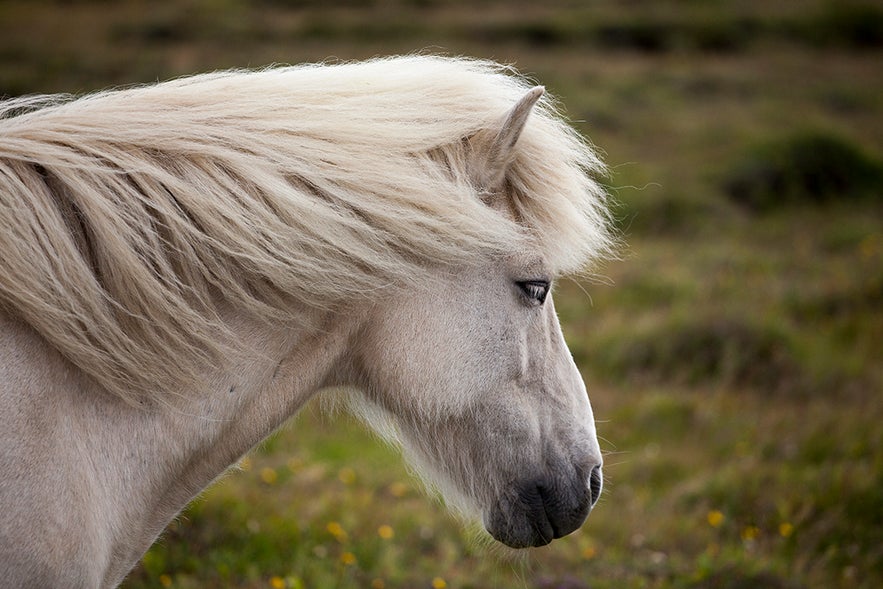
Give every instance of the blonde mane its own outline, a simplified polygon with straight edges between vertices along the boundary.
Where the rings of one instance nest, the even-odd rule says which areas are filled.
[[[441,268],[511,251],[519,242],[539,250],[559,273],[577,270],[609,249],[603,193],[593,178],[603,168],[587,143],[564,122],[549,99],[541,99],[519,141],[505,182],[518,225],[484,204],[475,154],[529,85],[508,68],[490,62],[413,55],[352,64],[279,67],[258,71],[226,71],[80,97],[25,97],[0,102],[0,308],[26,322],[73,363],[109,391],[131,402],[185,388],[219,347],[219,302],[270,320],[295,320],[304,309],[377,301],[386,290],[433,280]]]

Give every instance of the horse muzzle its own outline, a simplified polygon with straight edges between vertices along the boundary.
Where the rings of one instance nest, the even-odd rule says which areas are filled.
[[[591,466],[588,476],[580,475],[568,484],[554,478],[536,478],[522,482],[496,501],[494,508],[485,514],[484,523],[487,530],[495,539],[512,548],[522,548],[545,545],[576,530],[582,525],[601,494],[602,484],[601,464]]]

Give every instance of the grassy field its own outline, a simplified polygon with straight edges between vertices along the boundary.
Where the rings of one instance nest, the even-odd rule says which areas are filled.
[[[125,587],[448,587],[626,588],[883,587],[883,97],[883,11],[871,2],[649,2],[375,0],[370,2],[290,0],[190,0],[179,2],[75,0],[4,0],[0,5],[0,95],[61,91],[74,93],[220,68],[325,59],[350,59],[417,50],[473,55],[514,63],[561,98],[574,124],[605,152],[624,242],[621,258],[599,270],[600,280],[561,281],[555,295],[566,337],[588,384],[607,458],[605,495],[582,530],[543,549],[517,554],[492,547],[454,520],[409,477],[398,456],[345,416],[329,417],[311,407],[255,451],[175,521],[126,582]]]

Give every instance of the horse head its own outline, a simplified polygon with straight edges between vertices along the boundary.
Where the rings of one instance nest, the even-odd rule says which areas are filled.
[[[478,513],[491,536],[510,547],[542,546],[579,528],[600,496],[602,460],[586,388],[564,340],[552,299],[554,266],[526,240],[511,251],[456,268],[441,268],[438,279],[421,288],[397,292],[375,307],[358,339],[353,367],[361,393],[354,399],[358,410],[383,433],[395,437],[416,469],[452,504],[466,513]],[[485,204],[518,222],[507,189],[506,173],[518,139],[543,88],[533,88],[502,118],[498,131],[473,137],[471,170]]]

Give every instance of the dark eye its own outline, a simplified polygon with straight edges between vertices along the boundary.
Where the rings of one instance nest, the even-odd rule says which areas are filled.
[[[545,300],[548,294],[550,287],[550,282],[543,280],[532,280],[528,281],[518,281],[516,284],[525,296],[530,300],[537,303],[542,304]]]

